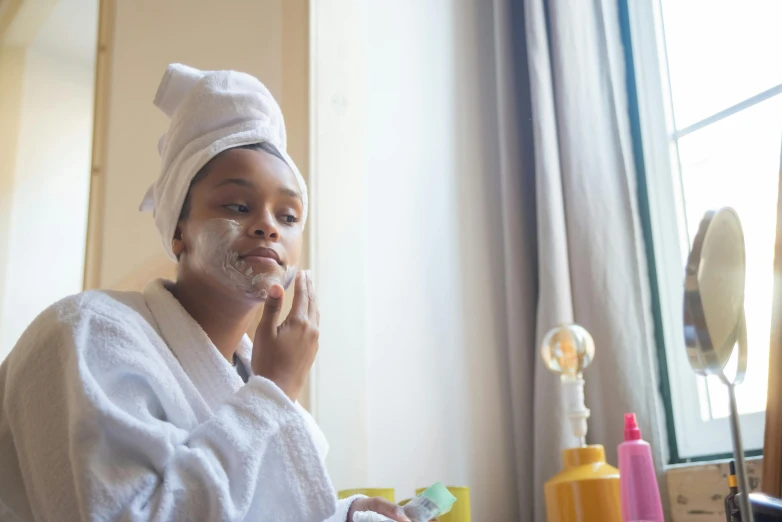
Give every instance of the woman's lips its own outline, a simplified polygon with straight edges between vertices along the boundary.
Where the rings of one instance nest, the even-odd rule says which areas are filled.
[[[265,256],[253,255],[248,255],[240,258],[241,260],[250,265],[265,266],[275,267],[279,266],[278,261],[270,257]]]
[[[277,265],[282,266],[282,263],[277,253],[269,248],[261,247],[252,250],[239,257],[240,259],[246,263],[254,265],[270,265],[268,266]]]

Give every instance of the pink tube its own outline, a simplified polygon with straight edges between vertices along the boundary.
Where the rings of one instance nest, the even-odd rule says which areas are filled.
[[[623,522],[664,522],[661,500],[651,450],[649,443],[641,439],[641,432],[637,424],[636,417],[634,413],[626,413],[625,418],[624,441],[618,447],[618,452],[620,476],[620,491]]]

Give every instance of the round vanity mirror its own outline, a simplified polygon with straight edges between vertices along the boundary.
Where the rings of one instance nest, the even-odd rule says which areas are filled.
[[[687,262],[684,299],[684,327],[688,358],[694,371],[702,375],[717,375],[726,384],[742,382],[746,370],[747,354],[746,326],[744,316],[744,298],[746,265],[743,230],[737,213],[732,208],[724,208],[717,211],[708,211],[702,220]],[[738,349],[735,366],[727,367],[735,349]]]
[[[748,496],[749,492],[735,391],[735,387],[743,381],[747,364],[747,337],[744,304],[746,265],[744,236],[740,220],[736,211],[730,208],[707,212],[701,222],[688,258],[685,270],[684,309],[684,336],[689,362],[696,373],[704,376],[715,375],[728,387],[730,406],[730,423],[732,434],[733,448],[738,474],[742,520],[752,522],[754,518],[749,508]]]

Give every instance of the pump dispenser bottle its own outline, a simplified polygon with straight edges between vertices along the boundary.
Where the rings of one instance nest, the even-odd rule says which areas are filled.
[[[598,444],[586,445],[587,422],[590,412],[585,405],[583,371],[594,357],[594,344],[589,332],[577,325],[564,325],[551,330],[542,341],[541,354],[546,365],[552,371],[560,375],[564,402],[561,406],[565,411],[573,434],[573,446],[562,451],[562,471],[546,482],[544,487],[547,517],[547,522],[621,522],[619,470],[607,464],[604,447]]]

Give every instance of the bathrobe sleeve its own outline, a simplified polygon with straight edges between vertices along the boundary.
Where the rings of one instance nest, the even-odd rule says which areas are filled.
[[[187,424],[184,394],[151,339],[155,332],[142,320],[120,317],[77,301],[45,311],[25,334],[10,358],[4,408],[14,439],[29,503],[36,520],[165,521],[203,520],[281,522],[344,522],[350,501],[337,502],[331,484],[303,418],[295,406],[274,383],[255,375],[206,422]]]

